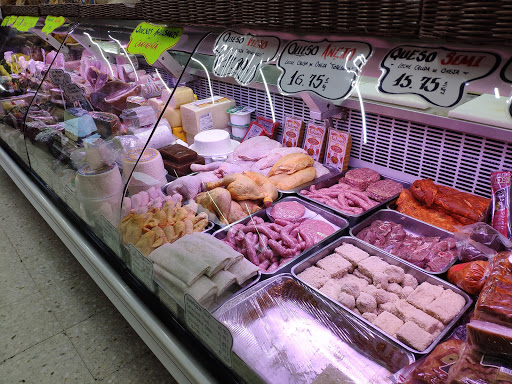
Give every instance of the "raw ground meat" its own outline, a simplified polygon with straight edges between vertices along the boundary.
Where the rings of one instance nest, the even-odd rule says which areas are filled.
[[[282,202],[274,205],[271,212],[272,217],[276,220],[286,220],[291,222],[295,222],[302,218],[305,214],[305,207],[301,204],[297,202]]]
[[[372,169],[366,168],[357,168],[348,171],[345,175],[345,179],[346,183],[353,186],[364,190],[371,184],[376,182],[380,180],[380,174]]]
[[[370,198],[380,202],[384,201],[400,193],[404,187],[399,183],[392,180],[380,180],[376,182],[371,184],[370,184],[366,190]]]
[[[309,219],[300,224],[299,229],[300,235],[304,238],[311,238],[314,244],[318,243],[328,236],[335,232],[335,229],[329,224],[323,221]]]

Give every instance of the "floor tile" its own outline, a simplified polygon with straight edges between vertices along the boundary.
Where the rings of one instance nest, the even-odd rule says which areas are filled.
[[[59,323],[41,294],[37,293],[20,300],[12,304],[0,308],[0,341],[2,348],[0,348],[0,362],[13,356],[20,352],[25,350],[58,333],[63,330]]]
[[[19,261],[20,259],[14,248],[11,243],[4,231],[0,229],[0,267],[5,263],[9,263],[15,261]]]
[[[12,261],[3,264],[0,268],[0,308],[19,300],[27,296],[32,295],[38,291],[33,279],[21,261],[13,259]]]
[[[43,289],[50,284],[55,284],[60,281],[64,281],[77,276],[85,276],[87,274],[80,264],[70,252],[63,245],[59,247],[53,247],[42,249],[37,255],[33,255],[23,258],[18,250],[24,264],[39,289]]]
[[[102,383],[111,384],[172,384],[177,383],[175,380],[151,351],[143,356],[131,362],[101,381]]]
[[[45,384],[64,383],[94,383],[94,379],[90,373],[66,335],[60,333],[32,347],[1,364],[0,365],[0,378],[6,383]]]
[[[91,373],[97,379],[101,379],[106,377],[125,365],[146,353],[150,351],[131,327],[115,308],[112,308],[102,312],[79,324],[67,330],[66,333],[77,350]]]
[[[83,321],[100,312],[112,307],[111,303],[92,279],[85,272],[68,280],[59,281],[54,284],[50,283],[41,291],[62,326],[67,329]]]

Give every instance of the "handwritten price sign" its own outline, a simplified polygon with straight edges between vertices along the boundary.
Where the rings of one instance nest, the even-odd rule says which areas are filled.
[[[24,16],[22,22],[18,25],[17,29],[22,32],[26,32],[30,29],[35,27],[38,21],[39,17],[35,16]]]
[[[13,28],[19,30],[19,28],[25,17],[23,16],[21,16],[17,18],[12,25]]]
[[[156,25],[144,22],[138,25],[132,33],[130,37],[130,41],[127,47],[127,51],[132,54],[142,54],[148,63],[152,65],[163,53],[177,44],[182,34],[183,30],[182,28],[170,28]]]
[[[4,18],[1,24],[1,26],[10,26],[17,20],[17,16],[8,16]]]
[[[280,57],[277,65],[283,72],[280,77],[278,84],[283,93],[294,94],[301,92],[309,91],[329,100],[343,100],[350,95],[364,65],[372,53],[372,47],[366,43],[354,41],[332,41],[324,40],[320,42],[313,42],[302,40],[295,40],[288,43]]]
[[[216,76],[223,77],[231,76],[240,84],[245,86],[253,80],[259,69],[262,64],[273,60],[277,54],[280,45],[280,41],[277,37],[267,36],[256,36],[249,34],[244,35],[233,31],[226,31],[217,38],[214,48],[215,55],[216,55],[213,67],[213,72]]]
[[[47,16],[45,20],[45,25],[42,29],[42,33],[43,31],[47,36],[51,33],[57,28],[61,26],[65,23],[66,19],[62,16],[58,17],[52,16]]]
[[[381,63],[382,76],[379,85],[379,90],[384,93],[397,94],[417,94],[432,104],[442,107],[450,107],[456,105],[461,99],[464,93],[465,85],[469,82],[488,76],[498,67],[500,60],[499,56],[493,53],[470,51],[461,51],[442,48],[429,48],[404,45],[392,49],[384,58]]]

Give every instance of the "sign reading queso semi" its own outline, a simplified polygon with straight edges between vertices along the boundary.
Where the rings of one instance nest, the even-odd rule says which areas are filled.
[[[166,27],[143,22],[137,26],[130,36],[130,41],[127,47],[127,52],[134,54],[142,54],[151,66],[163,53],[177,44],[183,32],[183,29],[178,27]]]

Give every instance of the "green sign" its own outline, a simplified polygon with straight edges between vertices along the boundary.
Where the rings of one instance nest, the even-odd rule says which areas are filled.
[[[17,17],[15,16],[8,16],[4,18],[1,24],[1,26],[7,26],[11,25],[16,21]]]
[[[18,25],[17,29],[22,32],[26,32],[30,29],[35,27],[38,21],[39,17],[35,16],[24,16],[22,22]]]
[[[23,21],[25,17],[23,16],[19,16],[21,17],[18,17],[12,25],[13,28],[15,29],[19,29],[19,27]]]
[[[172,28],[161,26],[143,22],[144,23],[139,24],[131,34],[130,41],[127,47],[127,51],[132,54],[142,54],[148,63],[152,65],[165,51],[176,45],[182,35],[183,29],[178,27]]]
[[[66,19],[64,17],[60,16],[59,17],[53,16],[47,16],[45,20],[45,25],[42,30],[42,32],[46,33],[46,35],[48,35],[54,31],[57,28],[61,26],[65,23]]]

